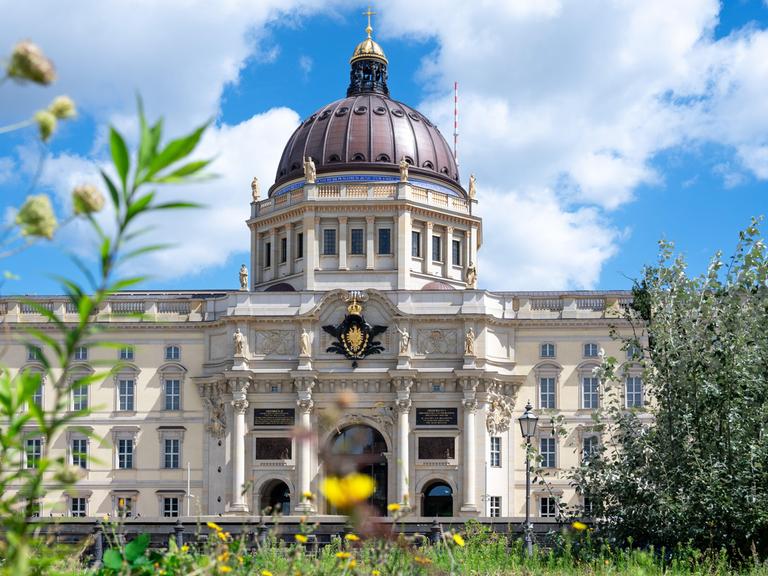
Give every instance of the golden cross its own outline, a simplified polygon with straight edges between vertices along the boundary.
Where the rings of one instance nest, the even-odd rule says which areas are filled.
[[[371,11],[371,6],[369,5],[367,10],[363,15],[367,16],[368,22],[368,24],[366,30],[367,33],[369,38],[370,38],[372,30],[371,21],[371,16],[376,14],[377,13]]]

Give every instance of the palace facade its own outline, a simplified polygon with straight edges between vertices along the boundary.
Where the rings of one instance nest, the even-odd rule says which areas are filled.
[[[628,292],[493,292],[477,289],[477,255],[484,237],[474,177],[463,187],[452,151],[436,126],[420,112],[389,97],[386,56],[369,30],[350,58],[350,82],[346,97],[323,106],[303,121],[285,147],[273,184],[263,199],[256,179],[251,186],[250,267],[241,269],[239,289],[223,291],[127,292],[112,297],[94,318],[110,328],[103,338],[126,343],[120,351],[87,346],[77,351],[75,374],[91,373],[93,361],[120,361],[120,368],[106,380],[72,391],[71,408],[92,407],[92,415],[56,439],[52,448],[83,469],[83,478],[72,493],[48,492],[41,515],[94,516],[116,513],[119,502],[126,514],[143,518],[227,514],[256,515],[279,506],[282,514],[327,515],[335,513],[321,497],[308,501],[301,494],[315,493],[336,455],[377,480],[371,504],[385,516],[387,503],[403,503],[410,517],[520,517],[525,508],[525,451],[517,420],[529,399],[540,418],[535,444],[552,489],[534,489],[534,515],[554,517],[558,500],[574,505],[584,504],[557,472],[574,465],[600,442],[591,417],[602,401],[601,385],[593,373],[602,353],[625,356],[610,335],[630,297]],[[25,327],[46,328],[46,320],[21,298],[0,299],[4,327],[1,360],[15,370],[40,370],[39,350],[25,346]],[[33,297],[36,302],[71,322],[78,316],[64,297]],[[626,407],[643,406],[642,380],[629,373],[623,396]],[[28,466],[43,447],[33,428],[25,430]],[[44,381],[35,401],[52,408],[52,382]]]

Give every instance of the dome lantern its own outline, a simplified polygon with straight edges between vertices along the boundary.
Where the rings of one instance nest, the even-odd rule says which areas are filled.
[[[372,38],[371,16],[376,14],[369,9],[365,14],[368,18],[368,24],[366,28],[367,38],[357,45],[350,60],[351,67],[350,74],[350,84],[347,91],[347,96],[369,93],[389,94],[387,83],[387,71],[388,61],[382,48]]]

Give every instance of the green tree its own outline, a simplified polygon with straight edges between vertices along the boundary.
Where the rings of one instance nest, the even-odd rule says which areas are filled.
[[[634,304],[626,313],[632,336],[622,338],[630,360],[606,358],[601,369],[607,406],[598,417],[607,441],[600,455],[573,472],[573,484],[591,500],[598,525],[619,542],[671,547],[688,542],[700,548],[727,549],[735,560],[755,551],[765,558],[768,544],[768,260],[757,219],[742,233],[734,256],[726,263],[718,252],[703,275],[689,276],[684,258],[675,254],[671,243],[662,242],[657,266],[647,267],[634,289]],[[642,370],[646,399],[645,408],[625,410],[622,386],[629,367]]]

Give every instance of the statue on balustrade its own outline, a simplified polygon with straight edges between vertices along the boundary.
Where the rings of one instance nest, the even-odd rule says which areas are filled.
[[[472,288],[472,289],[476,288],[477,282],[477,270],[475,265],[471,261],[467,267],[466,274],[466,281],[467,287]]]
[[[399,162],[400,176],[400,182],[407,182],[409,176],[408,174],[409,164],[404,155]]]
[[[244,291],[248,289],[248,271],[246,265],[242,263],[239,273],[240,290]]]
[[[470,356],[474,356],[475,354],[474,346],[475,338],[475,333],[471,326],[467,331],[465,337],[465,355]]]
[[[305,179],[307,184],[314,184],[316,181],[316,167],[314,162],[311,157],[306,157],[304,161],[304,171]]]
[[[245,337],[238,327],[233,335],[234,353],[235,356],[245,356]]]
[[[258,202],[260,197],[259,181],[257,177],[254,177],[251,184],[252,196],[252,202]]]
[[[476,178],[474,174],[470,174],[468,194],[470,199],[470,200],[474,200],[476,197]]]

